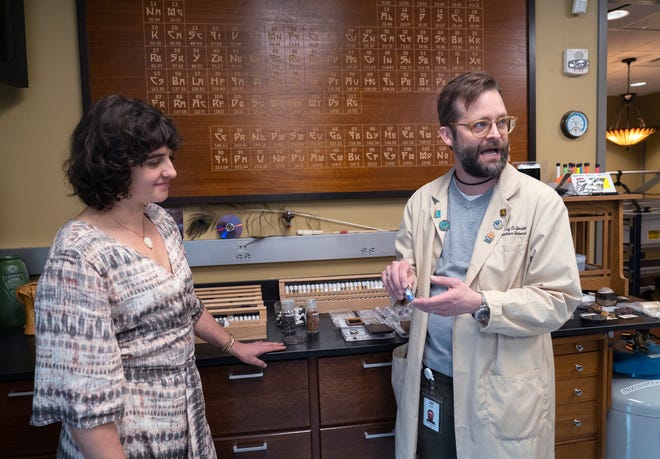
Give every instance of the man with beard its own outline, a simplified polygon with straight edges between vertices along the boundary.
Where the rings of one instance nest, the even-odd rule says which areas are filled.
[[[437,102],[441,139],[454,150],[455,165],[449,172],[418,189],[407,203],[396,241],[397,259],[382,272],[383,283],[394,301],[402,301],[414,291],[413,314],[409,343],[395,350],[392,380],[398,406],[395,437],[397,458],[554,458],[554,374],[551,332],[559,328],[572,314],[582,298],[566,206],[554,190],[543,183],[519,172],[508,163],[510,134],[515,127],[516,117],[508,115],[498,82],[490,74],[475,72],[459,76],[444,87]],[[435,422],[426,422],[428,410],[432,411]]]

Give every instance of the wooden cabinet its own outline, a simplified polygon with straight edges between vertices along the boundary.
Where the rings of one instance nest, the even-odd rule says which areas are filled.
[[[273,458],[319,459],[356,457],[381,459],[394,457],[394,426],[396,407],[391,386],[391,351],[328,357],[314,357],[270,362],[266,370],[244,365],[219,365],[200,368],[208,419],[218,453],[223,458],[258,459]],[[608,340],[605,334],[553,338],[556,381],[556,459],[604,458],[604,441],[608,388]],[[28,425],[31,409],[32,381],[0,382],[3,400],[0,410],[1,457],[42,458],[55,457],[59,428],[59,424],[37,428]]]
[[[59,423],[41,427],[33,427],[29,425],[32,407],[33,382],[28,380],[0,382],[0,395],[2,402],[0,402],[0,458],[54,458],[57,449],[60,427]]]
[[[219,455],[223,457],[252,458],[296,457],[301,459],[312,457],[309,368],[308,359],[270,362],[267,368],[261,369],[246,365],[232,365],[200,368],[206,406],[207,417]]]
[[[372,458],[394,458],[394,421],[396,414],[396,405],[391,384],[391,374],[392,356],[390,352],[347,356],[318,358],[318,381],[320,424],[320,441],[321,455],[322,459],[351,457]]]
[[[229,458],[341,458],[350,457],[373,458],[394,458],[394,423],[396,407],[391,386],[391,352],[272,362],[263,370],[244,365],[238,365],[200,368],[209,423],[219,456]]]
[[[606,334],[597,334],[553,339],[556,386],[556,415],[555,430],[556,446],[555,451],[557,459],[577,458],[581,459],[600,458],[604,457],[604,445],[609,374],[608,365],[608,340]]]
[[[374,458],[394,458],[394,429],[396,406],[391,386],[391,352],[382,352],[333,357],[323,357],[297,361],[271,362],[263,372],[244,365],[201,369],[207,406],[207,415],[221,457],[249,458],[302,458],[343,459],[347,457]],[[604,458],[604,441],[608,384],[608,342],[606,334],[553,338],[556,382],[556,436],[555,451],[557,459]],[[244,379],[232,380],[230,375],[241,376]],[[258,422],[251,418],[261,416]],[[247,378],[251,373],[259,376]]]

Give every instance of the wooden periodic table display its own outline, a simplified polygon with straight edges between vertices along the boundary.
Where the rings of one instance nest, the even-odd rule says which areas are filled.
[[[470,70],[488,70],[501,81],[508,112],[520,118],[511,139],[511,161],[528,160],[528,73],[527,0],[280,0],[267,2],[260,0],[78,0],[83,91],[86,104],[114,92],[147,101],[174,119],[183,134],[184,144],[177,156],[177,178],[169,189],[172,202],[214,202],[240,200],[295,199],[309,197],[403,195],[446,171],[454,161],[447,146],[439,139],[435,99],[440,90],[452,77]]]

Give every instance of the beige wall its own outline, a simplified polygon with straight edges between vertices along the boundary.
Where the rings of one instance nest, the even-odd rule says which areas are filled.
[[[76,199],[68,197],[60,166],[66,154],[68,138],[81,113],[81,99],[77,47],[75,0],[25,0],[29,74],[30,88],[20,89],[0,85],[0,129],[2,164],[0,171],[0,189],[3,197],[0,206],[0,248],[48,247],[57,228],[82,208]],[[595,162],[596,71],[597,63],[597,5],[590,3],[587,15],[575,16],[570,15],[572,0],[552,1],[536,0],[537,128],[537,158],[548,166],[546,172],[552,173],[555,162],[582,161]],[[378,272],[388,260],[382,259],[252,265],[195,269],[195,280],[201,282],[270,279],[286,277]],[[323,202],[285,203],[286,208],[393,230],[398,226],[404,199],[383,200],[350,200]],[[593,124],[585,137],[574,141],[567,140],[560,134],[559,123],[562,114],[569,109],[578,109],[586,112]],[[589,48],[592,69],[588,75],[576,78],[564,76],[561,70],[563,48]]]
[[[536,75],[537,159],[541,162],[545,161],[549,172],[546,178],[554,177],[554,163],[583,162],[595,163],[596,152],[597,66],[598,62],[597,47],[598,19],[597,2],[590,2],[586,15],[571,15],[573,0],[550,1],[536,0]],[[586,75],[575,77],[564,75],[562,71],[562,51],[568,48],[585,48],[589,50],[590,70]],[[560,120],[563,114],[570,110],[579,110],[584,112],[590,120],[590,125],[586,134],[582,138],[571,140],[562,135],[560,129]]]
[[[75,0],[25,0],[26,32],[29,88],[15,88],[0,84],[0,155],[2,159],[0,170],[0,248],[48,246],[56,229],[68,218],[75,215],[80,206],[76,200],[67,198],[61,164],[65,157],[68,138],[81,113],[81,98],[76,27]]]

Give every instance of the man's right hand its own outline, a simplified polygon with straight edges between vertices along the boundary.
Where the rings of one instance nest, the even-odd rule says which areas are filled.
[[[415,276],[413,271],[408,262],[404,260],[391,262],[382,272],[381,277],[385,288],[391,297],[395,300],[399,301],[404,299],[404,295],[405,289],[409,287],[412,288],[415,284]]]

